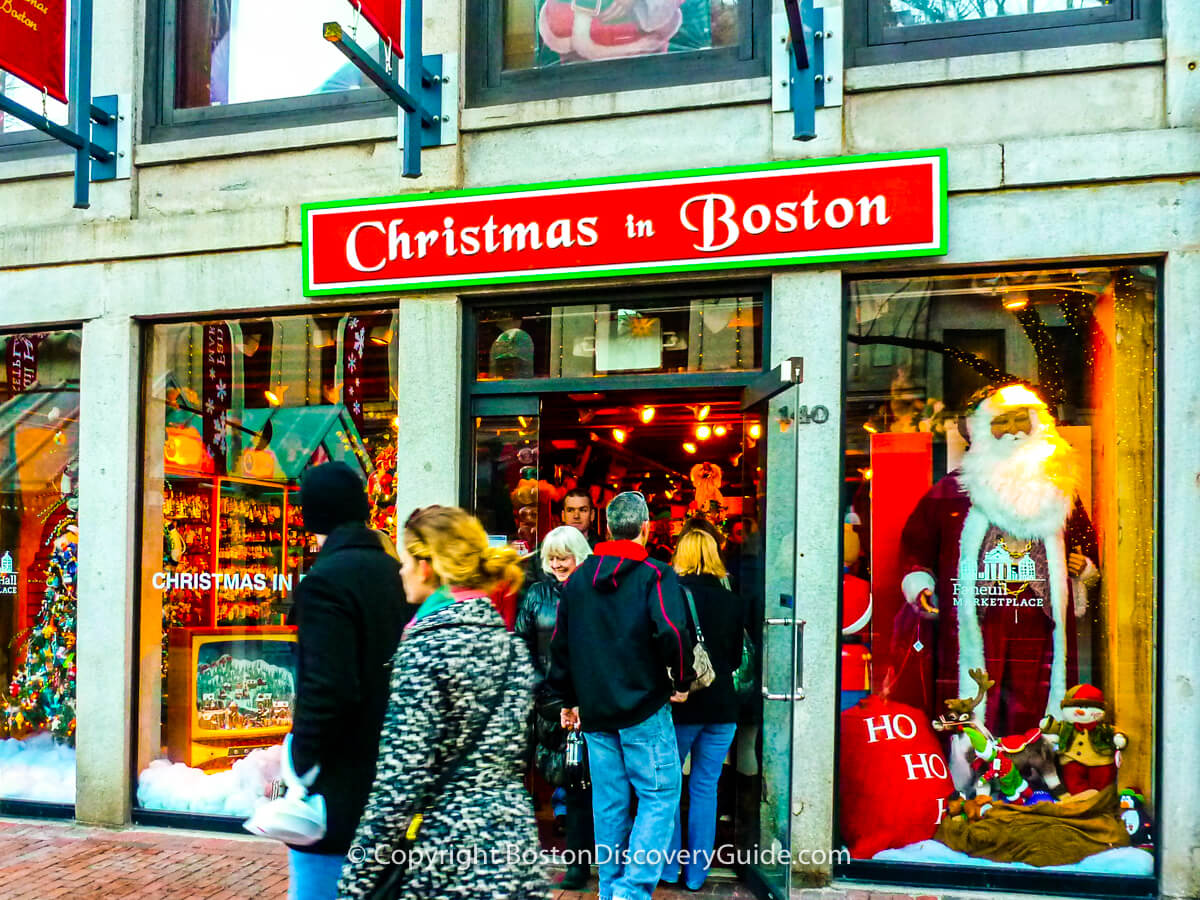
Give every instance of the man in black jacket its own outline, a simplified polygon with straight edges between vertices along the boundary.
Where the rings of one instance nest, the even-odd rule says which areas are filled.
[[[648,557],[645,545],[650,532],[649,509],[641,493],[629,492],[616,496],[606,509],[609,541],[600,543],[565,583],[550,651],[549,691],[563,703],[562,726],[583,728],[589,756],[601,900],[648,900],[661,875],[673,832],[682,774],[668,701],[683,701],[692,678],[692,641],[683,599],[674,570]],[[630,817],[630,789],[638,796],[636,824]]]
[[[295,772],[303,776],[319,764],[319,773],[309,791],[322,795],[328,808],[326,837],[313,845],[289,849],[289,900],[332,900],[336,897],[338,878],[373,782],[381,729],[389,693],[390,663],[401,633],[414,609],[405,602],[398,561],[385,550],[378,533],[367,527],[369,508],[361,478],[344,462],[330,462],[307,471],[300,493],[305,529],[315,534],[321,549],[315,563],[297,587],[292,621],[298,625],[299,651],[296,704],[291,736],[291,761]]]

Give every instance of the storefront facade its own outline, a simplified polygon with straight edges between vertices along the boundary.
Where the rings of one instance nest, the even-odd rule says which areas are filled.
[[[378,524],[425,503],[461,502],[495,518],[488,530],[518,540],[540,536],[552,511],[506,491],[501,513],[480,500],[511,471],[481,472],[482,447],[498,439],[539,484],[566,486],[554,473],[601,428],[604,447],[640,440],[635,414],[651,405],[694,431],[709,401],[730,433],[726,452],[706,451],[761,540],[759,644],[766,644],[757,764],[763,798],[749,843],[802,853],[791,865],[759,865],[754,882],[777,891],[860,889],[961,896],[981,887],[1071,896],[1090,890],[1179,898],[1200,896],[1199,755],[1200,614],[1194,608],[1200,429],[1200,73],[1200,16],[1184,0],[1162,0],[1156,31],[1133,3],[1130,23],[1150,33],[1091,34],[1079,44],[977,47],[957,56],[949,37],[921,58],[879,57],[887,41],[848,43],[843,106],[818,110],[815,142],[791,141],[791,114],[772,111],[769,54],[767,4],[735,5],[740,24],[678,53],[711,47],[716,76],[671,76],[671,59],[618,61],[632,89],[597,88],[569,68],[558,89],[511,36],[493,70],[461,72],[458,145],[425,150],[420,181],[400,179],[394,113],[371,102],[286,109],[285,91],[196,99],[201,81],[162,63],[174,19],[98,2],[97,39],[97,78],[138,98],[133,180],[93,186],[93,209],[70,210],[66,160],[13,137],[0,155],[0,257],[0,332],[8,357],[3,428],[11,433],[4,522],[19,584],[5,620],[24,630],[47,596],[46,573],[78,552],[75,624],[42,622],[53,663],[36,671],[11,658],[5,680],[75,670],[74,732],[54,750],[74,771],[73,790],[37,796],[4,789],[8,814],[52,811],[92,823],[191,823],[242,813],[231,792],[194,781],[147,786],[144,774],[163,757],[203,772],[214,744],[248,754],[286,731],[285,685],[259,685],[263,730],[227,741],[223,684],[170,689],[172,671],[211,672],[233,638],[276,644],[261,657],[285,670],[287,596],[308,558],[289,493],[305,467],[327,457],[358,461],[365,478],[394,466],[394,485],[376,483]],[[845,709],[884,688],[930,722],[959,691],[969,647],[917,663],[926,645],[951,646],[933,616],[904,624],[904,529],[925,492],[956,466],[969,394],[985,380],[1026,382],[1045,391],[1061,437],[1085,463],[1089,537],[1063,539],[1099,571],[1060,622],[1012,611],[1015,637],[1042,634],[1027,696],[985,714],[993,731],[1024,731],[1078,682],[1101,689],[1111,721],[1128,738],[1117,784],[1137,789],[1154,821],[1153,851],[1130,868],[1022,880],[968,863],[883,857],[856,839],[845,797],[853,789],[877,807],[918,803],[873,756],[853,756]],[[947,148],[947,253],[930,256],[540,280],[304,296],[301,203],[906,151]],[[426,52],[467,53],[491,6],[427,3]],[[625,327],[655,333],[655,353],[599,344]],[[695,486],[646,465],[647,490],[692,492]],[[861,585],[874,599],[866,625],[846,616]],[[1034,569],[990,581],[1024,585],[1052,575]],[[197,710],[172,707],[180,694],[196,693]],[[7,737],[24,741],[38,728],[10,725]],[[195,632],[171,652],[171,627]],[[138,47],[151,56],[146,72],[131,66]],[[207,713],[211,729],[175,730]],[[855,765],[880,766],[877,776],[855,779]],[[38,705],[57,716],[65,739],[67,708]],[[986,636],[994,609],[975,606]],[[1031,663],[1018,646],[1007,663]]]

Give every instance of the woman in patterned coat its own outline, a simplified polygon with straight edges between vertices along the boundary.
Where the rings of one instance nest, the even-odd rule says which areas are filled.
[[[393,661],[390,700],[383,727],[375,782],[342,873],[338,897],[368,897],[387,874],[388,862],[415,814],[423,816],[396,898],[429,900],[541,900],[548,896],[548,880],[541,863],[532,804],[521,782],[527,723],[532,704],[533,669],[525,646],[508,632],[486,593],[497,583],[521,584],[514,550],[490,547],[480,522],[459,508],[435,506],[416,511],[407,521],[401,544],[402,575],[409,602],[422,604],[403,636]]]

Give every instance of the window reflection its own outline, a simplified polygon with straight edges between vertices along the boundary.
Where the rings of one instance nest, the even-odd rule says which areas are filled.
[[[292,0],[284,7],[266,0],[178,0],[176,32],[176,108],[189,108],[240,103],[358,89],[364,85],[361,73],[322,36],[322,23],[332,21],[342,22],[360,46],[373,51],[380,62],[387,55],[372,27],[342,0]]]
[[[885,25],[900,26],[924,25],[1010,16],[1104,7],[1110,5],[1113,0],[871,0],[881,14]]]
[[[619,59],[733,46],[739,41],[739,0],[590,0],[581,4],[565,0],[505,0],[504,67],[508,69],[528,69],[580,62]]]
[[[481,310],[478,317],[477,378],[482,381],[522,378],[563,378],[656,373],[741,371],[760,368],[762,302],[749,296],[647,303],[635,301],[565,306],[519,306]]]

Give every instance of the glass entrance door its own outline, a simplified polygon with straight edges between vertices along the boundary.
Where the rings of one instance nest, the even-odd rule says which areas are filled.
[[[474,473],[471,506],[492,539],[498,543],[511,543],[522,553],[534,550],[548,529],[548,510],[544,510],[539,488],[541,478],[539,466],[540,404],[537,395],[479,399],[475,405],[472,449]]]
[[[756,847],[739,847],[739,855],[747,860],[746,873],[763,894],[783,900],[789,896],[791,885],[791,839],[793,738],[796,703],[802,699],[802,623],[795,615],[796,577],[796,522],[798,514],[798,447],[795,420],[801,372],[801,360],[788,360],[744,390],[742,403],[747,451],[742,459],[755,459],[764,471],[759,483],[761,522],[757,523],[762,564],[757,579],[757,628],[752,634],[757,638],[761,663],[760,767],[761,796]]]

